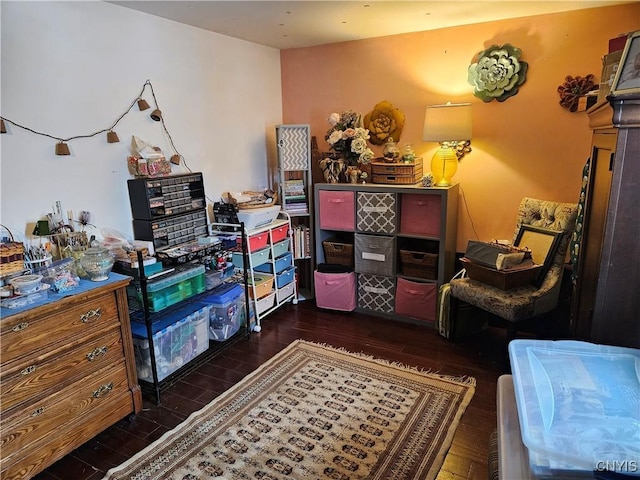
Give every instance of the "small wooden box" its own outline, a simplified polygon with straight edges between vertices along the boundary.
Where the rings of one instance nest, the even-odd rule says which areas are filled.
[[[519,287],[532,285],[540,272],[542,265],[535,265],[530,268],[498,271],[498,270],[475,263],[463,257],[460,260],[463,266],[466,270],[467,276],[471,279],[493,286],[502,290],[508,290]]]
[[[372,179],[373,184],[414,184],[420,182],[423,177],[423,164],[422,157],[416,157],[413,163],[396,162],[391,163],[380,161],[375,161],[371,163]]]

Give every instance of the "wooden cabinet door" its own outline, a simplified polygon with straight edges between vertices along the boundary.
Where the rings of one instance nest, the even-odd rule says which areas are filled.
[[[573,333],[578,339],[589,340],[591,336],[592,321],[603,241],[611,186],[613,159],[615,151],[617,132],[613,129],[608,130],[596,131],[593,136],[592,145],[591,166],[585,203],[585,219],[583,227],[583,242],[581,247],[580,258],[572,318]]]

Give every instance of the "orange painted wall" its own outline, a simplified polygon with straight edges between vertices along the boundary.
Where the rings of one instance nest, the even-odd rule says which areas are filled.
[[[326,119],[330,113],[350,109],[365,115],[380,101],[388,100],[405,114],[406,120],[400,143],[411,143],[428,165],[437,145],[421,140],[425,106],[448,102],[472,102],[473,127],[472,152],[462,159],[454,180],[462,186],[459,212],[457,250],[463,253],[468,239],[512,238],[518,202],[524,196],[567,202],[578,202],[581,169],[590,153],[590,134],[586,112],[572,113],[560,106],[557,88],[567,76],[584,76],[592,72],[600,80],[602,56],[608,52],[608,40],[623,33],[640,29],[640,3],[629,4],[399,35],[306,48],[283,50],[281,56],[283,95],[283,123],[309,124],[321,150],[329,149],[323,137],[328,127]],[[517,95],[502,102],[485,103],[473,95],[472,87],[467,83],[467,69],[478,52],[492,45],[510,43],[523,51],[521,59],[529,63],[527,78]]]

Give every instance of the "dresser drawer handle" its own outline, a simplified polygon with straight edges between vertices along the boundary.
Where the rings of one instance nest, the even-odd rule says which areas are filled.
[[[37,367],[34,365],[32,365],[25,368],[21,371],[21,375],[28,375],[34,372],[35,372]]]
[[[101,308],[96,308],[98,309],[90,310],[86,313],[82,315],[81,316],[81,320],[83,323],[87,323],[93,319],[94,317],[96,318],[100,318],[101,316]]]
[[[44,413],[44,407],[39,407],[30,414],[31,417],[36,417]]]
[[[27,322],[23,322],[13,327],[12,331],[14,332],[18,332],[23,330],[27,328],[29,325],[29,323]]]
[[[113,388],[113,382],[109,382],[111,383],[101,385],[97,390],[93,392],[93,397],[95,398],[99,398],[105,395],[110,392]]]
[[[107,352],[108,348],[107,346],[101,346],[103,347],[98,347],[96,348],[91,352],[86,355],[87,359],[91,361],[95,360],[98,356],[105,356]]]

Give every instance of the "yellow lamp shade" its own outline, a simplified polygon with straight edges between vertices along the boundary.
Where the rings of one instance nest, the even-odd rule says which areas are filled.
[[[434,178],[434,185],[442,187],[452,185],[452,178],[456,172],[458,167],[458,159],[454,149],[447,145],[441,145],[432,157],[431,164],[431,172]]]

